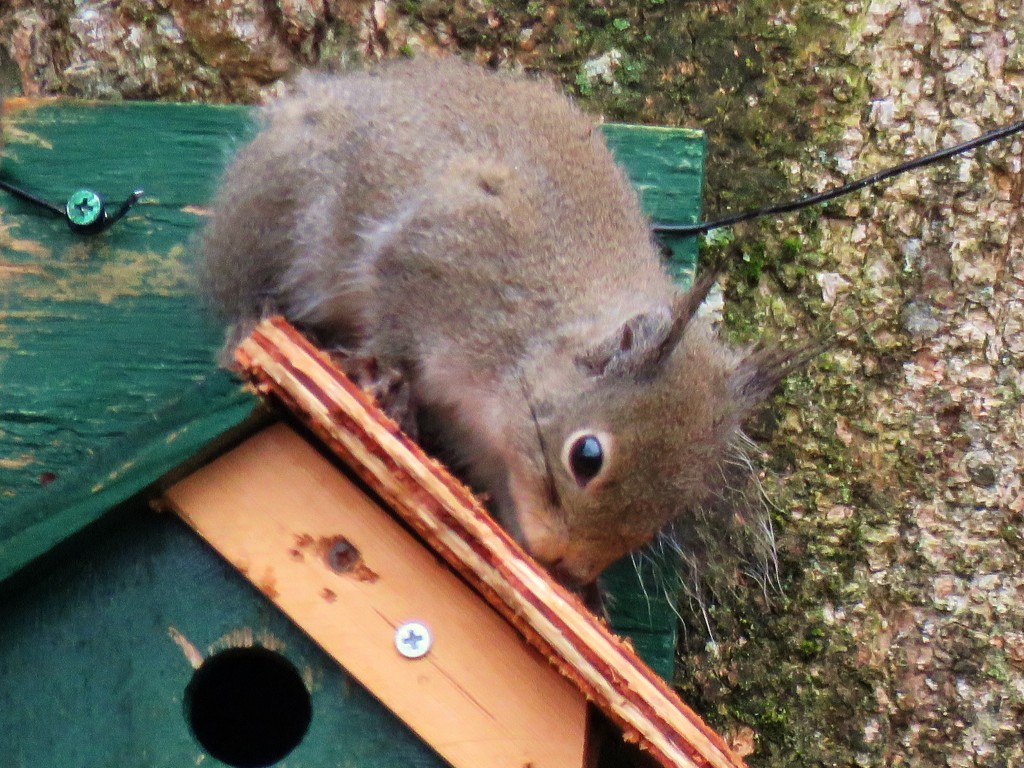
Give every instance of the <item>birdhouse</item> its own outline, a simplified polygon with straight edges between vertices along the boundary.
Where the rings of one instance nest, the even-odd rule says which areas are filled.
[[[203,309],[192,279],[193,241],[223,165],[252,129],[246,108],[190,105],[66,103],[15,99],[5,104],[5,151],[0,177],[46,200],[112,207],[140,187],[146,194],[121,220],[97,236],[67,226],[70,220],[11,196],[0,199],[0,642],[0,764],[21,767],[68,761],[79,767],[117,764],[267,766],[608,766],[589,739],[595,710],[663,765],[739,765],[738,760],[660,680],[671,672],[675,617],[670,603],[648,600],[630,562],[613,568],[607,580],[616,596],[610,630],[517,550],[469,492],[411,443],[319,353],[279,320],[263,325],[237,352],[248,383],[216,366],[222,331]],[[652,219],[688,224],[698,217],[703,142],[695,131],[605,125],[608,141],[636,184]],[[694,245],[680,239],[666,243],[681,280],[693,270]]]

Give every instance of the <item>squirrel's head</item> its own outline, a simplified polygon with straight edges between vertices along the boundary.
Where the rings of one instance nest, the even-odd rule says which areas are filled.
[[[530,552],[565,583],[581,586],[591,583],[608,564],[651,540],[659,531],[679,517],[696,514],[713,503],[734,474],[725,468],[740,446],[742,421],[769,395],[784,376],[803,363],[804,351],[783,351],[764,348],[737,350],[720,341],[710,322],[693,316],[713,283],[713,274],[676,296],[671,305],[631,318],[613,333],[573,360],[580,374],[573,388],[542,387],[529,404],[534,425],[534,450],[524,450],[509,466],[507,495],[498,501],[511,508],[499,511]]]

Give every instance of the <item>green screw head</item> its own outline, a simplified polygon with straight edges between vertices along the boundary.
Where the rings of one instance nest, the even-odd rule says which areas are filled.
[[[69,221],[74,227],[87,228],[96,224],[103,217],[103,202],[95,192],[87,189],[81,189],[74,192],[68,199],[66,206],[66,213]]]

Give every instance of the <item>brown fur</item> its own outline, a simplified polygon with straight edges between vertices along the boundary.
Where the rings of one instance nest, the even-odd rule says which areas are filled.
[[[495,74],[452,61],[415,61],[345,76],[305,75],[291,96],[266,109],[264,129],[227,170],[204,243],[208,291],[241,335],[266,312],[281,312],[327,345],[347,348],[404,374],[425,441],[464,470],[471,483],[490,494],[498,518],[542,561],[570,583],[590,583],[607,563],[646,542],[672,520],[712,505],[744,417],[768,394],[786,368],[778,354],[736,352],[721,343],[707,321],[692,318],[711,281],[680,294],[663,269],[634,193],[590,120],[550,86],[533,80]],[[601,435],[606,462],[600,475],[581,488],[563,461],[567,439],[580,432]]]

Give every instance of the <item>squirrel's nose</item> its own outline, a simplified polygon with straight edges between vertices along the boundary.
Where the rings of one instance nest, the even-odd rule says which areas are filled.
[[[603,548],[593,548],[593,542],[580,540],[569,527],[563,515],[536,501],[535,497],[522,489],[530,487],[516,482],[513,476],[510,488],[514,510],[516,537],[522,546],[557,580],[569,589],[576,591],[594,582],[605,564]]]
[[[593,584],[600,573],[600,569],[594,568],[591,563],[573,558],[571,553],[551,561],[538,560],[559,583],[575,592],[579,592]]]
[[[594,572],[592,576],[582,579],[566,565],[563,558],[558,558],[555,562],[546,563],[539,561],[552,576],[557,581],[564,587],[578,596],[586,607],[594,613],[607,619],[606,608],[602,589],[597,582],[598,572]]]
[[[547,563],[540,561],[547,571],[560,583],[564,586],[570,589],[575,590],[580,586],[577,582],[575,577],[571,574],[565,566],[562,558],[558,558],[556,562]]]

